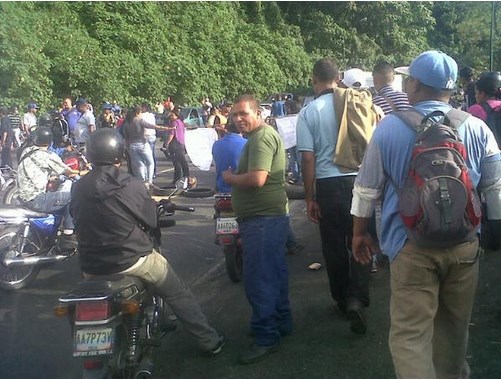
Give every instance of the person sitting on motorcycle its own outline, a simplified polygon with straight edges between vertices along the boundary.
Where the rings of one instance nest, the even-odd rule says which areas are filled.
[[[79,174],[79,171],[74,170],[65,165],[59,156],[47,150],[52,143],[53,137],[50,128],[43,126],[39,126],[34,133],[33,145],[25,148],[20,157],[17,170],[18,174],[19,199],[23,206],[38,212],[49,213],[57,212],[63,214],[63,233],[59,239],[57,246],[63,254],[68,253],[72,253],[76,248],[76,238],[73,233],[74,226],[73,221],[69,213],[70,192],[68,190],[59,188],[54,191],[47,191],[47,187],[50,179],[54,176],[65,175],[69,177],[73,177]]]
[[[75,224],[75,229],[78,241],[80,266],[85,278],[119,273],[139,278],[167,303],[191,335],[195,337],[200,348],[208,355],[215,355],[220,352],[225,342],[224,336],[211,327],[192,293],[178,277],[165,257],[155,250],[153,235],[158,232],[156,205],[142,181],[132,176],[120,168],[125,151],[125,143],[119,132],[109,128],[103,128],[91,133],[87,142],[87,156],[94,169],[73,185],[70,208]]]

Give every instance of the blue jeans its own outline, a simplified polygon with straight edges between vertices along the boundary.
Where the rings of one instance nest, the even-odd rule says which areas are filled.
[[[257,346],[269,346],[278,342],[281,335],[289,335],[292,330],[292,317],[290,307],[288,291],[288,272],[285,251],[285,246],[289,225],[289,216],[257,216],[239,220],[239,226],[243,250],[243,268],[244,282],[247,298],[252,308],[251,325],[251,330],[254,334]]]
[[[71,186],[66,185],[66,181],[59,190],[54,192],[48,192],[40,194],[32,200],[23,204],[26,207],[37,212],[50,213],[55,213],[63,215],[63,229],[74,229],[74,225],[73,220],[69,212],[69,204],[71,200]]]
[[[147,138],[146,139],[151,148],[154,165],[153,173],[156,174],[156,166],[155,147],[157,138],[156,135],[149,135],[145,137]]]
[[[133,176],[144,181],[152,183],[153,179],[154,167],[153,154],[149,143],[131,143],[129,146],[129,150],[130,164],[131,162]]]

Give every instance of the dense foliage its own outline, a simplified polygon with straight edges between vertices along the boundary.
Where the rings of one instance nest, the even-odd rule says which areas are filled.
[[[115,101],[126,105],[146,100],[155,102],[170,95],[179,103],[197,104],[204,95],[216,100],[231,99],[244,92],[251,92],[261,98],[278,91],[306,92],[312,64],[318,57],[329,56],[335,58],[342,69],[356,66],[368,70],[381,58],[398,65],[406,65],[416,54],[429,48],[440,49],[454,56],[461,65],[469,65],[480,71],[489,67],[489,49],[492,2],[274,2],[59,2],[0,2],[0,104],[25,103],[32,99],[45,108],[56,105],[66,96],[86,96],[96,105],[104,101]],[[494,63],[501,62],[496,23],[494,29]]]

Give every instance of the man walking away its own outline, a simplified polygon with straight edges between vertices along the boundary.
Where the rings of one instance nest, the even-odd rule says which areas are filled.
[[[469,378],[469,367],[466,361],[468,330],[478,278],[478,238],[475,233],[466,235],[463,243],[442,247],[452,239],[435,239],[434,244],[422,244],[404,222],[399,205],[402,196],[413,196],[407,192],[401,191],[406,180],[415,178],[407,175],[412,153],[415,149],[416,130],[404,122],[405,117],[391,114],[380,122],[373,135],[355,183],[351,212],[354,216],[353,254],[356,260],[361,263],[370,262],[374,244],[367,232],[367,225],[377,199],[383,199],[381,246],[391,263],[391,290],[390,313],[391,320],[389,344],[397,378]],[[409,77],[406,87],[409,101],[414,109],[403,114],[415,114],[420,121],[428,114],[432,121],[446,123],[444,116],[453,109],[448,102],[453,91],[458,72],[457,64],[450,56],[438,51],[427,51],[415,58],[409,68]],[[483,193],[488,205],[489,219],[501,220],[501,156],[493,134],[484,122],[459,110],[453,110],[459,125],[456,130],[468,153],[466,163],[471,184]],[[447,204],[457,205],[457,198],[448,203],[447,195],[456,194],[447,186],[441,185],[437,190],[441,196],[436,202],[427,203],[433,205],[439,202],[444,205],[442,213],[437,219],[446,221]],[[429,127],[443,129],[443,125]],[[474,212],[479,213],[479,207],[474,207]]]
[[[371,266],[355,262],[351,256],[352,218],[350,214],[350,206],[356,171],[346,172],[333,163],[338,136],[338,119],[335,114],[334,93],[338,80],[338,69],[334,60],[325,58],[316,62],[313,68],[312,83],[316,98],[299,112],[297,123],[297,135],[298,149],[302,155],[302,169],[308,218],[319,225],[323,254],[326,265],[331,295],[340,311],[351,320],[351,330],[355,333],[363,334],[368,330],[364,308],[369,306],[369,289],[368,284]]]
[[[373,103],[381,108],[386,116],[387,115],[396,111],[403,111],[411,108],[406,93],[397,90],[392,87],[394,80],[394,67],[387,62],[383,61],[376,65],[373,70],[373,79],[374,87],[377,91],[377,95],[373,97]]]

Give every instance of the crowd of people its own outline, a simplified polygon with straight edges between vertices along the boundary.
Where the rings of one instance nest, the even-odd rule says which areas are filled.
[[[375,256],[384,255],[389,263],[391,284],[389,344],[397,378],[462,378],[470,375],[466,358],[468,331],[478,278],[480,206],[475,203],[478,190],[487,213],[483,221],[501,221],[501,97],[501,72],[485,72],[475,79],[471,69],[460,70],[455,60],[440,51],[426,51],[399,72],[404,76],[404,92],[394,88],[395,70],[389,62],[380,62],[372,69],[374,88],[364,89],[364,72],[355,68],[341,74],[334,59],[319,59],[312,68],[312,86],[316,98],[300,110],[294,109],[277,93],[270,112],[275,119],[297,112],[295,158],[300,161],[308,220],[318,224],[331,297],[355,334],[366,334],[369,327],[366,311],[370,304],[369,279]],[[159,135],[163,142],[161,151],[173,161],[174,181],[190,175],[185,152],[185,124],[171,97],[155,105],[156,114],[167,114],[166,122],[158,122],[148,102],[125,111],[115,104],[105,103],[97,120],[88,101],[80,98],[73,105],[67,98],[44,125],[35,117],[39,106],[31,102],[21,118],[17,105],[1,112],[2,165],[10,165],[11,146],[20,146],[22,134],[33,133],[33,145],[23,150],[18,163],[20,199],[26,206],[41,211],[64,210],[63,249],[79,247],[82,270],[89,276],[120,272],[140,277],[168,302],[207,355],[220,353],[226,338],[211,327],[188,289],[171,269],[167,260],[153,249],[148,231],[156,227],[154,204],[147,190],[152,187],[156,173],[155,144]],[[287,242],[291,238],[285,182],[288,165],[283,142],[276,129],[265,122],[260,104],[254,96],[246,94],[215,108],[207,97],[202,100],[205,126],[215,128],[220,138],[212,148],[216,169],[216,190],[231,193],[242,241],[245,291],[252,310],[250,330],[255,342],[238,357],[241,364],[255,363],[281,348],[281,338],[294,332],[293,314],[288,295]],[[409,165],[416,160],[416,139],[437,126],[450,132],[449,147],[464,147],[465,167],[459,167],[460,179],[475,193],[462,202],[445,181],[438,181],[436,204],[440,204],[438,227],[452,231],[449,212],[462,203],[475,205],[462,213],[478,218],[460,230],[457,240],[432,238],[423,243],[424,223],[414,228],[403,208],[419,192],[423,208],[428,199],[421,183],[412,195],[401,190],[419,174],[409,172]],[[68,168],[49,147],[54,144],[85,146],[94,169],[73,186],[72,196],[60,193],[48,194],[44,187],[51,172],[77,176],[84,173]],[[465,98],[458,111],[450,103],[459,75]],[[119,169],[126,151],[130,174]],[[133,236],[122,228],[124,219],[131,225]],[[444,160],[434,160],[430,165],[445,167]]]

